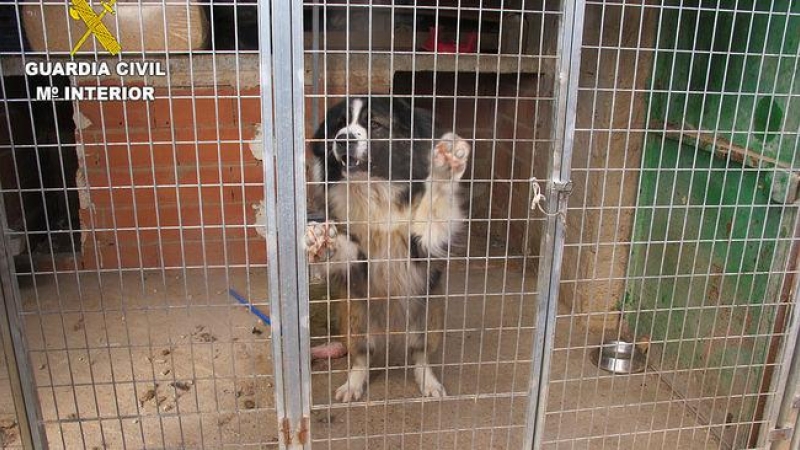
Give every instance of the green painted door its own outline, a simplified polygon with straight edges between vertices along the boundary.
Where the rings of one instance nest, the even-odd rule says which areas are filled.
[[[762,378],[769,363],[766,357],[785,276],[770,275],[773,269],[784,268],[794,232],[798,173],[798,132],[800,128],[800,78],[798,74],[798,41],[800,34],[800,1],[776,0],[772,2],[681,2],[682,8],[664,8],[659,19],[658,48],[654,62],[648,122],[649,131],[645,143],[628,282],[624,306],[626,324],[637,337],[647,336],[654,344],[649,363],[708,420],[720,424],[720,434],[738,446],[746,446],[757,409]]]

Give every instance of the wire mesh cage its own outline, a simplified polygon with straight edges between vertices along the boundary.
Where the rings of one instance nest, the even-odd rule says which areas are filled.
[[[518,448],[523,442],[536,320],[536,274],[543,221],[530,213],[530,178],[544,178],[553,139],[551,132],[556,94],[554,85],[558,26],[563,13],[556,2],[429,2],[399,3],[326,1],[305,3],[312,20],[305,39],[306,79],[306,130],[313,147],[334,149],[320,157],[321,173],[310,184],[311,197],[324,197],[311,209],[352,236],[361,251],[369,284],[366,291],[358,285],[358,267],[349,269],[344,287],[326,276],[336,276],[337,257],[324,258],[311,266],[322,273],[311,295],[312,344],[348,341],[349,358],[315,360],[312,364],[312,442],[325,448]],[[348,105],[341,113],[347,123],[360,121],[354,103],[367,110],[372,177],[365,182],[377,190],[387,185],[380,179],[381,137],[397,156],[404,153],[405,128],[423,130],[416,134],[424,151],[412,153],[411,172],[395,176],[410,211],[430,210],[434,212],[412,213],[359,191],[357,176],[338,178],[340,156],[335,153],[340,126],[314,133],[341,101]],[[416,168],[430,159],[433,167],[443,134],[453,132],[468,152],[463,174],[439,179],[434,166],[418,200],[415,196]],[[418,267],[438,278],[417,292],[423,302],[403,306],[404,286],[393,281],[405,270],[403,266]],[[420,361],[409,332],[424,332],[432,379],[440,391],[426,392],[425,380],[419,380]],[[441,223],[447,226],[446,252],[414,251],[415,239],[427,240]],[[352,322],[363,318],[366,351],[367,381],[352,377],[361,356]],[[462,195],[452,198],[437,191],[442,187],[459,189]],[[387,136],[379,129],[388,114],[394,122]],[[350,398],[349,387],[363,382],[366,390]],[[405,234],[391,239],[382,235],[383,227]],[[396,313],[407,322],[395,330],[390,327]],[[398,157],[391,160],[397,171],[409,170]],[[363,216],[354,211],[360,201],[369,203]],[[400,247],[411,241],[412,249],[391,251],[392,246]],[[314,317],[339,319],[314,325]],[[393,267],[391,276],[384,275],[384,265]],[[379,297],[388,297],[384,312]],[[366,231],[357,229],[367,217]],[[404,113],[405,108],[429,113]]]
[[[4,278],[6,304],[15,327],[22,330],[16,342],[24,382],[31,383],[38,408],[28,412],[36,441],[51,448],[222,448],[226,445],[269,445],[278,441],[275,408],[269,326],[254,312],[268,313],[265,242],[258,234],[253,208],[264,196],[262,166],[252,141],[261,122],[257,53],[215,44],[211,25],[215,11],[205,2],[57,2],[17,2],[3,7],[15,29],[2,62],[4,234],[13,275]],[[128,88],[114,98],[110,88]],[[249,305],[242,307],[232,295]]]
[[[798,132],[798,4],[791,1],[688,2],[514,1],[209,0],[22,0],[0,5],[0,179],[3,222],[0,333],[8,375],[0,377],[0,446],[29,448],[750,448],[789,443],[796,373],[797,152]],[[632,350],[635,373],[611,373],[598,368],[605,343]]]
[[[770,410],[781,401],[784,387],[778,374],[790,368],[795,277],[797,212],[794,187],[784,182],[797,165],[797,41],[790,31],[797,21],[797,4],[778,2],[668,2],[664,4],[587,2],[573,160],[574,193],[570,200],[556,343],[550,375],[550,406],[544,428],[546,448],[754,448],[766,445],[775,426]],[[598,347],[619,339],[635,345],[642,362],[642,373],[618,376],[596,368]]]

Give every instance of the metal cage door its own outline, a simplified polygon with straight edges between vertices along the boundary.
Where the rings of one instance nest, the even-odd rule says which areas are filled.
[[[276,380],[276,400],[282,448],[309,448],[313,426],[310,415],[312,409],[309,343],[308,273],[302,248],[298,245],[306,224],[304,158],[306,115],[317,117],[317,111],[308,112],[302,83],[304,70],[302,25],[303,19],[302,2],[268,2],[259,0],[260,39],[271,52],[261,51],[262,109],[264,121],[264,153],[272,157],[264,159],[269,251],[269,280],[273,318],[273,346]],[[543,438],[541,433],[546,405],[550,354],[552,349],[565,219],[563,212],[571,189],[570,164],[576,113],[577,77],[583,28],[584,1],[560,2],[557,42],[552,75],[547,79],[553,86],[552,126],[549,138],[550,152],[546,179],[533,179],[536,210],[544,219],[538,277],[539,288],[536,324],[523,437],[523,448],[538,448]],[[313,68],[305,67],[305,72],[319,70],[316,58]]]

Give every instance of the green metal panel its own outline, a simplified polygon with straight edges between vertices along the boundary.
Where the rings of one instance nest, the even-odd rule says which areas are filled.
[[[800,1],[778,0],[772,2],[681,2],[682,7],[661,10],[659,45],[654,65],[648,118],[650,129],[674,128],[674,133],[649,132],[645,141],[638,205],[624,309],[627,325],[639,336],[648,335],[663,357],[656,368],[674,373],[674,386],[686,396],[705,397],[709,416],[723,410],[728,423],[752,421],[783,276],[771,272],[782,267],[793,230],[797,176],[793,172],[800,164],[796,156],[800,126],[800,82],[797,71],[800,22]],[[751,153],[745,158],[731,157],[730,148]],[[692,130],[706,131],[704,140],[689,138]],[[747,439],[747,431],[739,430],[734,439],[739,443]],[[735,6],[738,10],[714,11]]]

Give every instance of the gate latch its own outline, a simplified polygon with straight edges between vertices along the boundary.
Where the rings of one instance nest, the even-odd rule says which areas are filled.
[[[568,195],[572,193],[573,185],[572,180],[564,180],[560,181],[553,181],[553,188],[560,193]]]
[[[549,212],[542,207],[542,203],[544,203],[546,198],[542,191],[542,187],[539,183],[541,181],[534,177],[529,180],[531,183],[531,198],[530,209],[537,209],[544,214],[548,216],[559,216],[563,217],[566,212],[566,207],[562,210]],[[573,184],[571,180],[564,181],[560,180],[558,181],[550,181],[553,190],[562,195],[567,195],[571,194]]]

